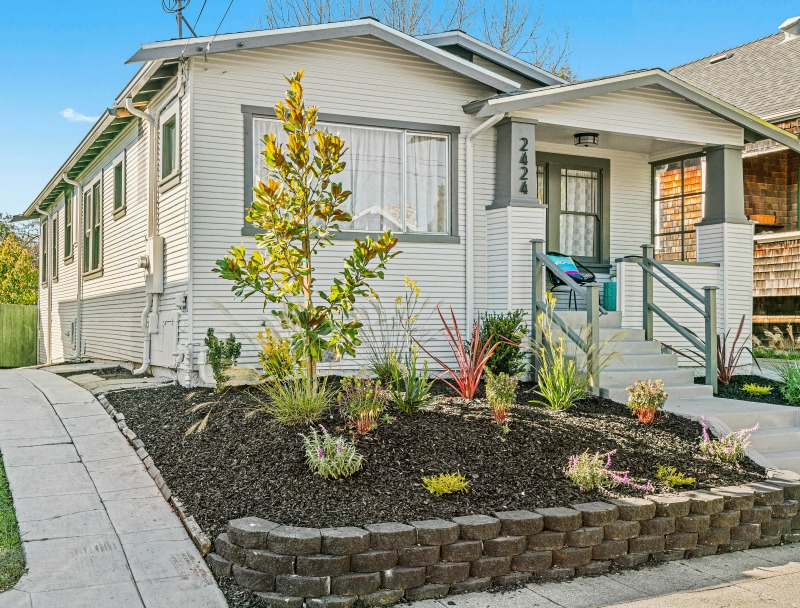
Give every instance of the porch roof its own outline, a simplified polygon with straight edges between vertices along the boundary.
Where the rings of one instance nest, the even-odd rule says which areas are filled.
[[[596,79],[558,85],[530,91],[507,93],[466,104],[463,111],[481,117],[488,117],[503,113],[549,105],[562,102],[588,98],[599,95],[653,85],[659,86],[724,119],[743,128],[746,142],[771,139],[795,151],[800,152],[800,142],[797,137],[771,124],[673,76],[658,67]]]

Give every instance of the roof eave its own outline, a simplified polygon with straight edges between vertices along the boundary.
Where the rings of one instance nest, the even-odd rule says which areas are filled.
[[[643,86],[658,85],[677,94],[724,119],[740,126],[745,130],[745,141],[753,141],[771,139],[795,151],[800,152],[800,142],[797,137],[761,119],[719,99],[661,70],[650,70],[633,74],[626,74],[608,79],[565,86],[541,89],[518,95],[501,96],[465,105],[465,112],[473,113],[479,118],[485,118],[496,114],[548,105]]]
[[[183,40],[174,40],[145,44],[126,62],[175,59],[240,50],[310,42],[369,35],[408,51],[500,91],[511,92],[521,89],[521,84],[439,49],[434,46],[386,26],[372,19],[362,19],[348,22],[296,27],[273,30],[223,35],[214,37],[201,37]]]
[[[469,35],[459,31],[453,31],[420,36],[419,39],[438,47],[454,45],[461,46],[471,52],[496,63],[520,75],[540,83],[544,86],[563,84],[567,82],[551,73],[482,42]]]

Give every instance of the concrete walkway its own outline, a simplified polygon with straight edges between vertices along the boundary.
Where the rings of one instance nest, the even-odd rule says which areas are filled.
[[[759,549],[660,564],[655,566],[589,578],[580,578],[563,582],[533,583],[511,592],[484,592],[411,603],[409,608],[598,608],[602,607],[629,608],[741,608],[770,607],[779,608],[800,607],[800,545]]]
[[[200,555],[142,464],[115,424],[90,393],[66,379],[41,370],[28,369],[12,371],[0,370],[0,445],[20,527],[28,571],[12,590],[0,594],[0,608],[169,608],[173,607],[224,608],[228,605]]]

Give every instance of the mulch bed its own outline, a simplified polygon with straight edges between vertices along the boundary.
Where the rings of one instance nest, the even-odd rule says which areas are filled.
[[[728,386],[720,383],[718,389],[718,397],[756,402],[778,404],[792,406],[796,406],[799,404],[792,404],[785,400],[780,391],[781,383],[775,380],[770,379],[757,375],[743,375],[734,375]],[[768,386],[772,388],[772,392],[768,395],[761,396],[757,395],[752,395],[743,390],[744,384],[754,384],[762,386]],[[703,378],[694,380],[698,383],[703,383]]]
[[[657,463],[672,466],[697,479],[696,488],[736,484],[762,478],[764,470],[748,460],[739,467],[703,457],[697,448],[701,430],[697,423],[676,416],[664,415],[651,428],[640,424],[623,405],[596,398],[586,399],[568,413],[554,413],[528,403],[533,396],[530,384],[520,388],[507,435],[492,421],[489,405],[483,398],[471,402],[452,397],[440,397],[429,410],[409,417],[390,411],[391,419],[357,442],[366,459],[364,468],[348,480],[328,481],[311,474],[306,464],[300,434],[307,428],[281,426],[263,412],[245,419],[241,410],[256,406],[255,389],[232,389],[217,397],[209,389],[186,389],[176,386],[111,393],[107,398],[142,439],[167,482],[212,539],[224,531],[228,520],[244,516],[257,516],[281,523],[318,527],[446,517],[506,509],[530,509],[610,498],[611,493],[581,492],[565,478],[562,471],[570,455],[588,450],[605,452],[617,448],[613,469],[629,470],[636,481],[652,480]],[[423,489],[420,478],[435,473],[460,471],[472,481],[469,493],[436,498]],[[183,433],[201,414],[186,412],[191,405],[218,398],[221,408],[237,408],[213,416],[206,431],[186,437]],[[342,426],[335,409],[321,421],[331,430]],[[638,495],[625,486],[614,489],[617,495]],[[437,382],[436,393],[449,395],[449,389]]]

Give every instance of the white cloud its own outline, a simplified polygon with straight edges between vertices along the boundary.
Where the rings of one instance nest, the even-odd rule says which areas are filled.
[[[60,112],[62,117],[71,122],[94,122],[100,117],[94,116],[95,117],[90,116],[77,112],[72,108],[66,108]]]

